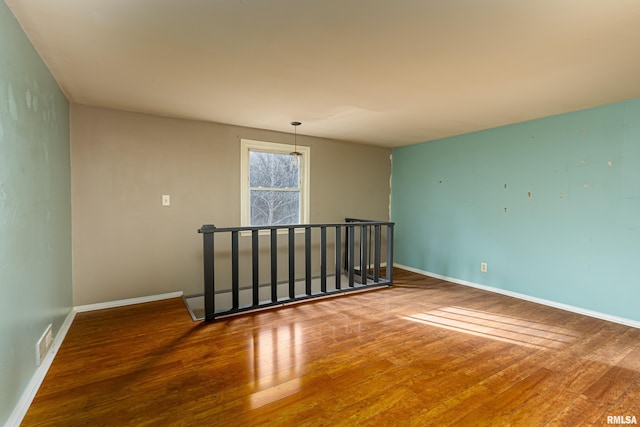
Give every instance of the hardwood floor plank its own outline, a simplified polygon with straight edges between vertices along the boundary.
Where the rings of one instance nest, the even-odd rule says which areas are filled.
[[[604,411],[604,415],[617,416],[636,416],[636,423],[640,424],[640,415],[638,411],[638,402],[640,402],[640,376],[636,376],[635,380],[625,391],[618,400],[605,407]],[[588,401],[592,403],[592,400]]]
[[[610,404],[621,398],[632,383],[639,374],[622,367],[613,366],[602,376],[587,389],[583,394],[592,401],[608,404]]]
[[[492,425],[604,425],[608,415],[636,415],[640,420],[640,330],[399,270],[395,271],[395,288],[306,303],[207,323],[192,322],[181,300],[176,299],[78,314],[24,420],[23,426],[130,425],[176,426],[193,425],[230,426],[439,425],[473,426]]]
[[[394,406],[399,402],[416,398],[414,393],[406,387],[400,385],[396,385],[387,389],[376,389],[377,391],[369,396],[365,399],[356,401],[356,402],[344,408],[340,411],[334,411],[330,419],[333,425],[338,426],[350,426],[359,425]]]
[[[582,395],[575,397],[575,398],[551,420],[546,425],[550,427],[562,427],[580,425],[590,426],[591,425],[606,425],[606,405],[596,402],[591,401]]]

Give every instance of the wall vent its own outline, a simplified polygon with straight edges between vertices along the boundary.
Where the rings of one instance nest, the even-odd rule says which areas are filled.
[[[47,353],[51,347],[53,342],[52,329],[52,324],[49,324],[42,335],[39,339],[36,344],[36,359],[38,366],[40,366]]]

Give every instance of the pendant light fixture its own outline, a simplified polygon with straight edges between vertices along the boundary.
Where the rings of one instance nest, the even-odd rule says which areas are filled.
[[[297,159],[296,160],[301,156],[302,156],[302,153],[298,152],[297,149],[297,127],[303,123],[296,121],[294,121],[290,123],[292,124],[290,125],[294,126],[294,151],[289,154],[293,156]]]

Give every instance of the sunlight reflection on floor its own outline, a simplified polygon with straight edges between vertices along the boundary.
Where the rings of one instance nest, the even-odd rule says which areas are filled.
[[[254,393],[249,396],[249,407],[251,410],[256,409],[276,401],[297,393],[301,390],[301,378],[294,378],[294,379]]]
[[[448,306],[409,316],[401,316],[403,319],[446,329],[501,341],[537,348],[544,348],[555,349],[572,342],[578,337],[574,331],[564,328],[532,321],[520,318],[453,306]]]
[[[300,378],[301,374],[300,369],[305,364],[306,354],[301,350],[303,341],[301,326],[296,323],[269,328],[261,328],[254,331],[249,351],[248,364],[248,370],[251,374],[253,381],[253,385],[256,391],[249,396],[249,409],[255,409],[299,392],[301,388]]]

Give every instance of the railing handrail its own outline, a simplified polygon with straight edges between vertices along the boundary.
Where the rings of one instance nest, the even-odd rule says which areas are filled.
[[[350,223],[388,223],[388,222],[377,220],[361,219],[357,218],[353,218],[347,217],[346,219],[345,217],[345,222]]]
[[[261,226],[223,227],[219,228],[212,224],[204,224],[198,231],[198,233],[202,234],[222,232],[247,231],[252,231],[256,230],[260,231],[265,230],[271,230],[307,228],[334,227],[343,226],[356,227],[354,226],[389,225],[395,225],[395,223],[390,221],[364,220],[357,220],[349,218],[346,218],[344,223],[325,223],[303,224],[297,224]]]

